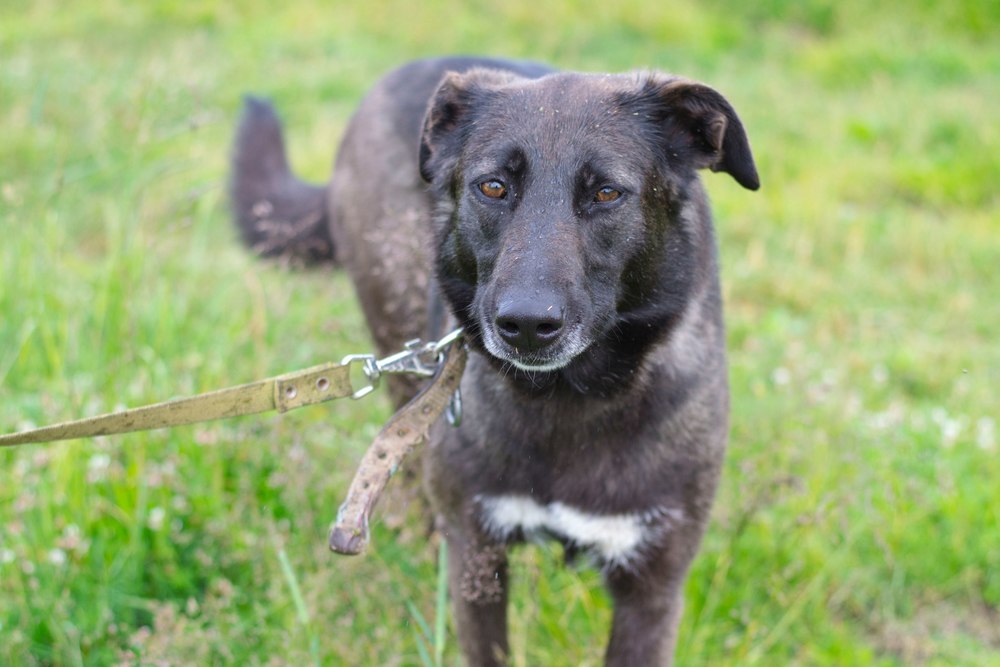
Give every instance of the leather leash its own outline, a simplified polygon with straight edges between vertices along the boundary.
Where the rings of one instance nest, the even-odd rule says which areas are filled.
[[[383,373],[405,373],[432,378],[444,363],[449,349],[462,338],[462,329],[456,329],[437,341],[424,343],[418,340],[407,342],[405,350],[380,360],[371,355],[348,355],[339,363],[329,363],[237,386],[117,412],[10,434],[0,434],[0,447],[91,437],[147,430],[268,412],[274,410],[283,413],[293,409],[349,396],[356,399],[365,396],[377,387]],[[352,365],[361,363],[369,384],[357,390],[353,388],[351,380]]]
[[[376,388],[383,373],[406,373],[433,378],[429,385],[392,416],[366,451],[338,514],[328,542],[332,551],[347,555],[361,554],[369,539],[369,518],[379,496],[407,453],[426,440],[431,425],[447,410],[449,421],[456,426],[460,418],[461,403],[458,389],[467,358],[460,328],[433,342],[410,341],[403,351],[380,360],[371,355],[348,355],[340,364],[330,363],[238,386],[113,413],[0,436],[0,447],[55,441],[139,431],[260,413],[276,410],[281,413],[296,408],[346,397],[361,398]],[[356,390],[351,381],[352,366],[360,361],[370,384]]]
[[[376,437],[362,459],[330,534],[329,545],[332,551],[346,555],[355,555],[361,553],[369,541],[369,519],[376,502],[384,488],[404,458],[412,449],[426,440],[430,427],[446,409],[454,398],[466,364],[467,354],[464,346],[458,345],[451,349],[445,362],[430,385],[393,415]],[[455,420],[449,415],[449,419],[455,425]]]
[[[350,366],[331,363],[238,386],[113,413],[62,423],[22,432],[0,436],[0,447],[74,439],[154,429],[259,413],[277,410],[281,412],[338,398],[350,396],[354,393],[350,379]]]

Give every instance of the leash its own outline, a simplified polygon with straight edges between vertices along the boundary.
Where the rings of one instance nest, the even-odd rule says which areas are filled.
[[[457,390],[467,359],[465,348],[459,346],[450,352],[432,384],[394,414],[376,437],[360,463],[345,500],[338,511],[336,522],[330,533],[329,544],[331,550],[344,555],[356,555],[364,549],[369,539],[369,517],[380,494],[405,457],[412,449],[426,440],[430,426],[448,408],[448,420],[454,426],[460,422],[460,402],[455,399],[460,396]]]
[[[260,413],[276,410],[285,412],[291,409],[351,395],[350,366],[327,364],[300,371],[211,392],[79,420],[61,423],[32,430],[0,436],[1,447],[83,438],[147,430]]]
[[[405,350],[380,360],[371,354],[348,355],[339,363],[330,363],[229,388],[93,417],[0,436],[0,447],[65,440],[140,431],[268,412],[274,410],[283,413],[293,409],[346,397],[360,399],[375,390],[382,375],[388,373],[411,374],[431,378],[444,362],[443,356],[462,335],[462,329],[456,329],[437,341],[424,343],[419,340],[407,342]],[[369,384],[355,390],[351,383],[352,366],[361,365]],[[452,421],[460,416],[453,413]]]
[[[426,440],[430,427],[444,412],[451,424],[457,426],[461,418],[460,382],[467,356],[460,328],[433,342],[409,341],[401,352],[379,359],[370,354],[348,355],[339,363],[330,363],[229,388],[93,417],[0,436],[0,447],[74,439],[147,430],[268,412],[276,409],[279,413],[340,398],[360,399],[375,390],[384,374],[410,374],[432,379],[429,385],[392,416],[377,436],[362,459],[330,535],[330,549],[338,553],[352,555],[362,552],[369,539],[369,517],[382,490],[409,451]],[[366,385],[356,389],[352,383],[352,370],[359,365],[367,380]]]

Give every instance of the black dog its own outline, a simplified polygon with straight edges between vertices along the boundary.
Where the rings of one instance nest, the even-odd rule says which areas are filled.
[[[570,550],[588,552],[602,568],[615,606],[606,664],[632,667],[670,664],[682,605],[681,588],[709,516],[727,438],[728,390],[715,238],[698,168],[727,172],[746,188],[757,189],[758,176],[742,125],[726,99],[705,85],[661,74],[604,75],[561,73],[531,63],[455,58],[412,63],[386,76],[365,99],[346,131],[328,188],[297,181],[287,168],[278,121],[266,103],[249,100],[235,147],[234,206],[245,240],[264,254],[294,254],[311,259],[333,259],[349,269],[380,352],[395,352],[407,339],[443,333],[447,315],[466,329],[472,352],[462,385],[465,418],[458,429],[439,425],[424,459],[426,487],[449,545],[450,582],[460,643],[470,665],[503,665],[506,657],[507,546],[538,534],[558,539]],[[405,400],[417,387],[397,381],[392,390],[397,401]]]

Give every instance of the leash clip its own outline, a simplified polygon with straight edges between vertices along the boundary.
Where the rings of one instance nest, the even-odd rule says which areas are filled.
[[[383,374],[409,374],[427,378],[433,377],[444,362],[447,349],[462,336],[463,330],[458,328],[436,341],[425,343],[418,338],[405,343],[405,349],[379,360],[373,354],[361,354],[347,355],[341,362],[342,366],[360,363],[368,384],[356,390],[350,397],[355,400],[365,397],[377,388]]]

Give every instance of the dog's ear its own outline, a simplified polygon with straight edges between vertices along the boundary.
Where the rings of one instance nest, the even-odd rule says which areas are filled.
[[[722,95],[706,85],[684,79],[652,76],[645,83],[640,97],[647,103],[655,104],[656,116],[662,124],[664,137],[672,154],[683,156],[696,168],[709,168],[713,171],[726,171],[743,187],[756,191],[760,184],[755,164],[744,128],[734,109]]]
[[[433,181],[433,175],[436,170],[432,168],[432,162],[438,162],[433,158],[440,157],[442,146],[458,127],[462,118],[466,115],[470,104],[469,94],[463,76],[455,72],[448,72],[432,96],[424,119],[419,148],[419,170],[422,178],[428,182]]]
[[[424,119],[418,155],[420,176],[429,183],[434,176],[446,163],[449,157],[457,158],[461,146],[462,130],[477,104],[494,89],[517,78],[514,74],[496,70],[477,68],[462,73],[447,72],[430,100]]]

